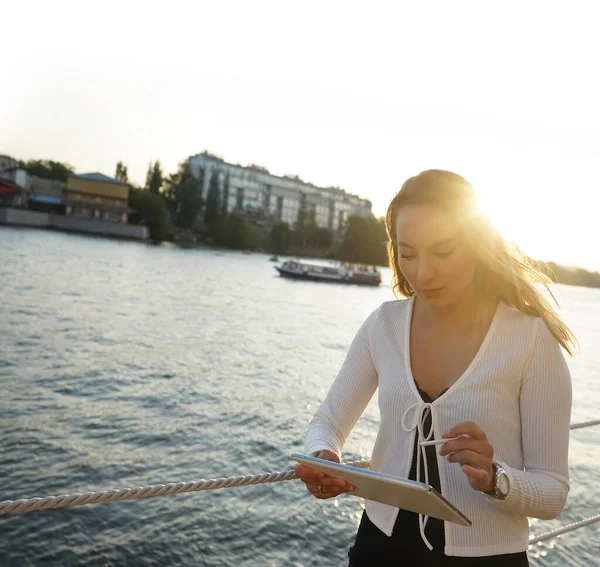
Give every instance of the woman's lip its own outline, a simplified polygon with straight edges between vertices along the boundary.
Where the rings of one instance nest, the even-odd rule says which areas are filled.
[[[438,287],[440,288],[433,288],[425,289],[421,289],[422,292],[430,292],[439,291],[443,289],[443,287]]]

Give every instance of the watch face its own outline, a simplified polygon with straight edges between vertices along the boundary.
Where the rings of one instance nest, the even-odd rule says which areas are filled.
[[[498,490],[504,497],[508,494],[510,486],[510,482],[508,477],[505,473],[501,473],[497,475]]]

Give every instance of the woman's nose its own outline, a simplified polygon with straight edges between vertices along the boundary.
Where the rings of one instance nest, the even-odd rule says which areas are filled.
[[[419,282],[424,283],[433,280],[435,273],[435,267],[432,261],[428,259],[422,258],[419,263],[417,276]]]

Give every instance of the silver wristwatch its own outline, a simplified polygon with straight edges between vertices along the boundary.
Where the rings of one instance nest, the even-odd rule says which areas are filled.
[[[508,475],[505,470],[498,462],[494,461],[493,463],[494,477],[494,492],[489,494],[491,496],[499,500],[505,500],[509,494],[510,488],[510,480]]]

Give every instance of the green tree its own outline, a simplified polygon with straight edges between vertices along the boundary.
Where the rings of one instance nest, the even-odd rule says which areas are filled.
[[[312,203],[311,206],[308,212],[308,218],[307,227],[309,230],[313,230],[317,227],[316,218],[316,206]]]
[[[167,229],[167,224],[168,212],[164,200],[162,196],[143,189],[130,188],[129,195],[129,206],[134,211],[129,221],[140,224],[144,224],[148,227],[151,241],[157,243],[161,242],[165,237]]]
[[[232,213],[228,215],[223,228],[223,233],[221,243],[227,247],[232,249],[249,250],[259,249],[261,240],[259,232],[249,223],[247,218],[243,214],[237,213]]]
[[[151,193],[155,194],[159,194],[163,184],[163,173],[160,164],[159,160],[155,160],[154,164],[150,163],[148,169],[146,179],[146,183],[145,188]]]
[[[128,170],[127,166],[124,165],[123,162],[119,161],[116,165],[115,178],[125,183],[129,183],[128,176]]]
[[[230,177],[228,172],[225,177],[223,193],[223,196],[221,204],[220,218],[223,222],[226,218],[228,213],[227,209],[228,205],[229,194],[230,184]]]
[[[295,238],[297,245],[301,246],[305,249],[306,245],[307,230],[309,223],[309,214],[307,209],[306,196],[303,192],[301,195],[297,218],[294,228],[295,232]]]
[[[201,211],[202,206],[201,183],[193,176],[189,167],[189,162],[186,160],[179,164],[177,173],[171,175],[165,180],[163,193],[174,222],[177,227],[188,229],[193,228]]]
[[[356,215],[351,215],[347,220],[344,230],[343,242],[339,253],[340,259],[346,261],[377,265],[385,265],[387,262],[386,244],[387,238],[384,218],[377,219],[372,215],[367,217],[363,217]]]
[[[291,241],[291,231],[288,223],[286,222],[280,221],[273,226],[270,232],[268,243],[270,251],[277,254],[285,254],[287,251]]]
[[[329,248],[332,244],[333,240],[333,234],[328,228],[324,227],[313,226],[308,229],[308,239],[311,246],[325,250]]]
[[[28,160],[27,162],[19,161],[19,167],[23,169],[33,176],[41,178],[67,182],[68,176],[74,173],[74,167],[68,164],[54,161],[52,160]]]
[[[218,169],[214,169],[211,176],[206,201],[205,213],[204,214],[204,219],[208,227],[213,231],[219,219],[220,185]]]

